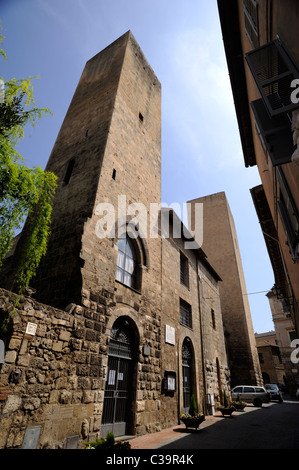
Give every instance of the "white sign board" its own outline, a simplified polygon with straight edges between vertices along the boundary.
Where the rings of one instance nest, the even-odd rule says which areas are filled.
[[[34,336],[36,334],[37,324],[36,324],[29,322],[28,322],[26,330],[26,334],[28,334]]]
[[[175,377],[168,377],[168,390],[171,391],[175,391]]]
[[[165,342],[170,344],[175,345],[175,328],[172,327],[168,325],[165,325]]]
[[[116,371],[114,370],[109,370],[108,383],[108,385],[114,385],[115,383]]]
[[[0,340],[0,364],[4,364],[5,360],[5,346],[3,340]]]

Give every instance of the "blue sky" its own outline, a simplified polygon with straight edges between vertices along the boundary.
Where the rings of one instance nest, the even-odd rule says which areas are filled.
[[[216,0],[0,0],[0,13],[5,39],[2,44],[7,54],[7,61],[0,60],[0,74],[4,79],[40,76],[33,80],[35,97],[37,106],[50,108],[54,115],[45,117],[35,128],[26,128],[26,134],[18,149],[25,159],[28,166],[45,166],[85,64],[88,60],[127,31],[131,30],[162,85],[162,202],[169,204],[176,202],[181,204],[191,199],[219,192],[225,191],[235,221],[254,329],[258,333],[274,329],[266,293],[275,283],[269,259],[249,190],[261,182],[256,168],[245,168],[241,147],[223,45]]]

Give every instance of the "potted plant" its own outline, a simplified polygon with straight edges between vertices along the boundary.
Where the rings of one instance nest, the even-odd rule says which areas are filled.
[[[108,450],[124,450],[131,449],[131,447],[130,443],[126,441],[122,442],[118,440],[119,441],[115,441],[115,438],[113,433],[112,432],[108,432],[106,438],[97,439],[94,441],[85,443],[84,446],[85,449]]]
[[[194,395],[192,395],[191,398],[190,402],[189,413],[181,414],[180,416],[180,420],[185,424],[186,428],[193,428],[198,429],[199,425],[205,420],[205,416],[204,415],[197,412],[197,405],[196,400]]]
[[[236,400],[232,402],[233,407],[238,411],[243,411],[244,409],[247,405],[248,404],[240,399],[240,395],[238,393]]]
[[[235,411],[235,407],[230,404],[225,390],[224,389],[223,396],[223,405],[221,405],[219,406],[219,410],[222,414],[224,416],[231,416],[234,411]]]

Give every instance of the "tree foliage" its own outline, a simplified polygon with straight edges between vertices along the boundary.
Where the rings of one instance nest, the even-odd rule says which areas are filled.
[[[5,82],[5,92],[3,101],[0,105],[0,269],[4,262],[5,257],[11,248],[15,235],[23,226],[27,217],[26,229],[22,249],[16,268],[15,287],[19,293],[23,293],[30,280],[34,275],[42,257],[46,251],[52,212],[52,202],[56,187],[56,177],[53,173],[44,171],[38,167],[31,169],[26,166],[22,157],[17,150],[17,145],[20,139],[24,137],[25,126],[30,123],[33,127],[42,116],[51,112],[46,108],[40,108],[36,107],[33,95],[32,77],[25,79],[11,79]],[[0,48],[0,54],[6,59],[5,52]],[[0,45],[4,37],[0,35]]]

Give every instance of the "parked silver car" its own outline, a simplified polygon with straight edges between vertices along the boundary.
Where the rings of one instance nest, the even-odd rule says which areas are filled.
[[[270,396],[268,392],[263,387],[255,386],[244,385],[240,385],[233,388],[231,392],[232,400],[236,400],[239,396],[242,401],[249,403],[253,403],[254,406],[261,407],[264,402],[267,403],[270,401]]]
[[[283,398],[278,386],[275,384],[265,384],[265,388],[270,394],[271,401],[272,400],[278,400],[280,403],[283,402]]]

